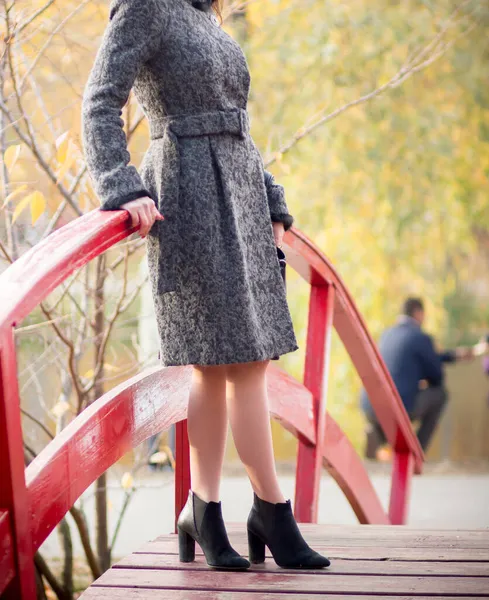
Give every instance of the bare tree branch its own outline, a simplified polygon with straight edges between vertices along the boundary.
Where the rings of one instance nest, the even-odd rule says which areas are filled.
[[[35,417],[27,411],[24,409],[20,408],[21,413],[39,426],[44,432],[51,440],[54,440],[54,437],[52,433],[48,430],[46,426]]]
[[[452,40],[443,42],[444,37],[455,24],[459,25],[469,17],[465,15],[456,22],[453,18],[458,15],[462,8],[467,5],[470,0],[466,0],[455,9],[436,36],[422,48],[411,53],[399,71],[384,84],[364,95],[344,105],[325,115],[321,112],[310,120],[316,120],[311,125],[303,126],[292,136],[290,140],[269,158],[264,160],[265,167],[268,167],[281,158],[293,148],[302,140],[316,130],[340,115],[355,107],[368,102],[384,94],[387,90],[395,88],[415,74],[425,69],[445,54],[459,38],[467,36],[476,27],[475,23],[469,26]]]
[[[31,15],[21,24],[19,26],[16,33],[17,35],[20,33],[32,23],[40,16],[43,15],[46,10],[53,4],[54,4],[55,0],[50,0],[42,7],[41,7]]]
[[[102,574],[98,561],[93,551],[90,540],[89,533],[85,517],[83,512],[74,506],[70,509],[70,513],[76,524],[80,537],[80,538],[90,570],[94,579],[98,579]]]

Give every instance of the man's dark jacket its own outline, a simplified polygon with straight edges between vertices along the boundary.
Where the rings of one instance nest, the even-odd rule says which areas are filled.
[[[413,411],[420,381],[427,380],[430,386],[440,386],[443,381],[443,362],[453,362],[455,358],[454,352],[447,352],[440,354],[436,352],[431,337],[422,331],[417,322],[409,317],[401,317],[397,324],[384,332],[379,343],[380,352],[397,388],[408,414]],[[361,396],[362,409],[366,412],[371,413],[372,409],[364,389]]]

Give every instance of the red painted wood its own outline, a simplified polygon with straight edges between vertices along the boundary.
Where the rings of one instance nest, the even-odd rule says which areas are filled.
[[[452,576],[438,577],[427,576],[423,577],[386,575],[376,576],[329,574],[320,576],[299,570],[293,574],[272,572],[267,574],[251,568],[249,572],[231,572],[213,571],[199,572],[197,578],[195,572],[183,570],[173,571],[116,568],[107,571],[94,583],[92,587],[134,587],[165,590],[169,589],[191,589],[217,591],[248,591],[252,597],[253,593],[266,592],[281,592],[286,599],[288,593],[310,593],[312,598],[317,594],[325,595],[343,593],[357,594],[368,593],[372,595],[427,595],[447,597],[472,595],[481,596],[488,595],[488,577],[456,577]]]
[[[391,445],[400,451],[410,450],[415,456],[415,473],[421,473],[424,456],[396,388],[375,344],[368,331],[365,323],[345,285],[327,258],[315,244],[301,232],[293,228],[284,235],[284,245],[289,265],[297,271],[310,285],[333,284],[336,293],[334,325],[368,393],[373,407]]]
[[[334,307],[334,288],[330,285],[312,285],[310,294],[308,327],[304,375],[304,385],[312,392],[313,400],[313,411],[316,443],[312,445],[303,438],[299,437],[296,475],[295,516],[299,522],[317,522],[317,516],[320,478],[322,469],[322,450],[325,430],[326,408],[327,379],[329,368],[329,356]]]
[[[392,467],[391,494],[390,498],[389,515],[391,522],[396,525],[401,525],[407,522],[408,501],[411,479],[414,467],[414,463],[413,456],[409,453],[395,452]]]
[[[181,511],[187,500],[189,490],[191,485],[190,468],[189,441],[188,440],[187,421],[185,420],[176,424],[176,439],[175,492],[175,532],[176,530],[176,522]],[[188,399],[188,391],[187,396]]]
[[[0,407],[0,434],[6,431],[8,419],[15,424],[0,442],[9,451],[0,455],[1,474],[8,484],[0,497],[13,499],[12,526],[15,542],[14,555],[26,576],[21,578],[20,586],[26,586],[15,597],[29,600],[33,583],[31,558],[34,551],[88,485],[131,447],[161,429],[185,418],[186,400],[182,400],[182,387],[175,389],[180,377],[184,379],[189,371],[163,379],[168,388],[165,399],[178,398],[172,406],[156,402],[159,419],[148,413],[154,408],[154,383],[147,374],[124,384],[86,411],[30,465],[26,475],[33,528],[32,543],[29,534],[28,519],[24,520],[25,535],[17,535],[23,527],[17,515],[27,511],[24,483],[18,484],[20,468],[11,468],[23,460],[21,432],[12,415],[13,407],[18,411],[17,385],[6,385],[7,377],[15,377],[15,358],[10,327],[21,320],[60,283],[74,271],[131,233],[126,211],[103,212],[96,210],[60,229],[23,256],[0,275],[0,331],[4,331],[0,343],[2,361]],[[412,452],[416,472],[420,472],[423,455],[393,383],[368,332],[347,290],[323,254],[303,235],[292,228],[285,236],[289,262],[315,287],[331,283],[336,291],[337,299],[334,312],[334,324],[366,387],[388,439],[399,453]],[[357,504],[356,510],[368,520],[377,519],[378,501],[370,486],[363,487],[362,478],[367,478],[360,461],[343,440],[340,457],[329,455],[328,443],[325,450],[328,467]],[[275,411],[287,427],[302,434],[309,417],[292,410],[288,414],[278,402]],[[320,435],[334,433],[342,437],[337,427],[317,428],[324,412],[319,401],[311,412],[313,430],[308,442],[321,444]],[[313,467],[313,496],[317,497],[318,455],[316,451]],[[411,469],[400,470],[397,480],[407,485]],[[188,485],[184,480],[185,472],[182,468],[180,479],[180,496]],[[399,511],[401,505],[398,494],[391,503]],[[359,499],[358,490],[371,496]],[[8,504],[0,504],[0,509],[10,508]],[[158,371],[152,376],[159,381]]]
[[[201,590],[175,589],[157,590],[130,588],[97,587],[89,589],[81,596],[81,600],[284,600],[284,595],[280,592],[260,592],[251,594],[247,591],[224,592],[211,590]],[[330,600],[432,600],[433,596],[425,596],[399,595],[362,595],[349,594],[334,594]],[[287,593],[286,600],[314,600],[309,593]],[[474,600],[474,596],[457,596],[457,600]],[[328,596],[320,594],[318,598],[323,599]]]
[[[28,499],[24,476],[25,469],[21,422],[15,346],[12,329],[0,329],[0,499],[0,510],[9,514],[10,520],[11,536],[13,543],[12,551],[15,567],[15,576],[4,592],[5,600],[35,600],[36,592],[31,538],[28,514]]]
[[[325,438],[323,445],[322,455],[324,459],[324,465],[330,474],[340,487],[361,524],[370,524],[389,525],[391,521],[385,512],[362,462],[351,443],[331,416],[327,414]]]
[[[191,380],[191,367],[171,367],[163,369],[154,369],[130,379],[114,389],[95,402],[70,424],[38,456],[27,468],[26,475],[32,524],[33,551],[38,548],[77,499],[108,467],[124,455],[130,447],[136,446],[149,437],[186,418],[187,403]],[[329,415],[326,427],[327,437],[323,451],[327,466],[338,481],[362,522],[386,523],[386,516],[357,454]],[[290,431],[296,435],[300,434],[311,443],[315,441],[314,419],[304,417],[312,414],[312,394],[298,382],[275,366],[270,366],[267,379],[271,413]],[[189,489],[181,483],[183,502]],[[340,478],[338,474],[343,468],[345,472]]]
[[[130,379],[106,394],[91,405],[63,430],[38,456],[26,469],[26,476],[31,514],[33,549],[37,550],[49,534],[83,492],[104,472],[131,448],[135,447],[151,436],[186,418],[188,391],[190,385],[191,367],[171,367],[164,369],[153,369]]]
[[[101,211],[97,209],[77,219],[57,230],[24,254],[0,275],[0,327],[18,323],[24,318],[61,283],[72,273],[136,230],[129,227],[129,214],[125,211]]]
[[[360,560],[336,559],[327,570],[319,569],[312,569],[307,572],[322,576],[328,576],[332,574],[378,575],[415,576],[466,576],[489,577],[489,565],[485,563],[457,562],[453,563],[443,562]],[[181,563],[178,554],[165,554],[133,553],[120,561],[112,568],[138,568],[168,570],[185,570],[208,571],[208,566],[203,556],[199,554],[193,563]],[[254,566],[253,570],[265,573],[294,574],[296,570],[279,568],[273,560],[268,560],[268,554],[266,562],[260,566]],[[314,541],[307,539],[308,543],[314,547]],[[231,544],[236,538],[231,536]],[[377,539],[378,544],[383,542]]]
[[[341,488],[360,522],[364,523],[389,524],[390,522],[372,485],[362,461],[349,441],[329,413],[326,418],[324,437],[319,457],[331,475]],[[288,430],[312,448],[316,442],[316,433],[314,417],[312,393],[288,374],[271,365],[268,370],[268,391],[271,414]]]
[[[7,586],[13,579],[15,574],[15,564],[13,550],[14,546],[10,523],[9,513],[6,511],[0,511],[0,597]]]

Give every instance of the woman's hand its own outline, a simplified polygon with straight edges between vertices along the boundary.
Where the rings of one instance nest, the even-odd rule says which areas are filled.
[[[282,222],[272,222],[273,227],[273,231],[275,243],[276,246],[281,247],[282,245],[283,238],[284,234],[284,226]]]
[[[123,204],[120,208],[128,211],[131,217],[131,223],[132,227],[139,227],[139,234],[144,239],[156,220],[164,220],[164,218],[157,209],[153,200],[149,197],[145,196]]]

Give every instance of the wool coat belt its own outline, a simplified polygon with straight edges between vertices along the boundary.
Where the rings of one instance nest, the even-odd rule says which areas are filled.
[[[245,109],[237,108],[228,109],[189,114],[180,114],[170,115],[149,121],[150,135],[151,140],[161,140],[164,163],[166,163],[164,188],[161,192],[165,199],[165,207],[163,211],[165,221],[156,221],[150,232],[150,237],[154,235],[160,242],[157,247],[153,246],[151,250],[157,252],[157,293],[175,292],[178,268],[182,267],[179,229],[181,217],[180,202],[180,185],[181,171],[179,145],[179,138],[227,134],[231,134],[243,139],[249,134],[250,126],[248,113]]]
[[[205,135],[216,135],[227,133],[236,135],[244,139],[249,132],[250,128],[248,114],[246,110],[239,108],[189,114],[173,115],[168,115],[159,119],[153,119],[150,123],[150,135],[151,139],[157,139],[163,137],[168,129],[177,137],[191,137]]]

